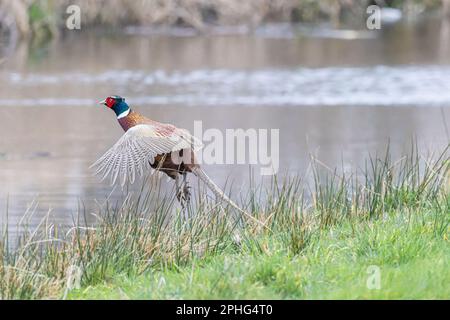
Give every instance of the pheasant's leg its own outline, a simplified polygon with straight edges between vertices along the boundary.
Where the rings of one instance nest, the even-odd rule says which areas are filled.
[[[177,175],[175,179],[176,187],[177,190],[176,193],[177,198],[183,210],[186,206],[186,201],[187,201],[185,193],[184,180],[184,178],[182,182],[180,175]]]
[[[180,175],[176,175],[175,179],[176,191],[176,196],[179,202],[182,204],[182,196],[183,194],[181,184],[182,184],[180,180]]]
[[[183,173],[183,189],[182,189],[184,197],[186,201],[186,202],[190,202],[191,194],[190,190],[191,188],[187,180],[187,174],[185,173]]]
[[[181,179],[180,175],[177,175],[175,179],[176,186],[177,192],[176,196],[181,205],[184,210],[186,206],[186,203],[190,201],[190,188],[187,182],[186,177],[186,173],[183,173],[183,179],[184,180],[180,181]]]

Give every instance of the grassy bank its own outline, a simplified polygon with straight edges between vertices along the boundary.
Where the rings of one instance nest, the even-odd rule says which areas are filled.
[[[95,213],[99,220],[96,226],[83,224],[82,216],[70,230],[64,232],[44,219],[39,229],[26,231],[13,251],[6,230],[0,245],[0,298],[40,298],[450,298],[448,285],[450,253],[448,244],[450,215],[449,174],[449,159],[448,148],[438,157],[422,158],[414,148],[409,156],[394,161],[388,156],[368,159],[366,166],[351,174],[332,171],[313,160],[310,172],[312,183],[300,178],[275,179],[271,185],[255,186],[242,199],[242,203],[262,225],[247,217],[236,216],[233,211],[208,198],[201,190],[188,214],[180,212],[174,199],[161,196],[157,190],[144,190],[135,196],[131,195],[119,205],[102,205]],[[366,286],[374,269],[379,276],[380,288],[372,290]]]
[[[447,236],[439,236],[433,231],[435,220],[432,212],[414,212],[412,217],[410,212],[396,212],[383,219],[356,223],[348,221],[340,225],[316,232],[304,247],[301,254],[293,255],[284,241],[289,235],[282,232],[272,235],[258,238],[249,246],[245,245],[240,251],[230,249],[206,259],[193,259],[188,265],[170,267],[148,272],[138,277],[130,277],[124,274],[115,275],[100,284],[75,290],[68,297],[72,299],[362,299],[448,299],[450,295],[450,248]],[[379,287],[369,279],[379,269],[380,280]]]

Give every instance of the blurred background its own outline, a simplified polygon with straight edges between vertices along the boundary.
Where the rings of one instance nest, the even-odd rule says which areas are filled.
[[[405,154],[414,139],[424,153],[440,152],[449,143],[450,93],[450,0],[379,1],[333,0],[150,0],[138,1],[112,0],[104,1],[0,0],[0,206],[13,225],[33,203],[38,203],[35,216],[39,217],[50,209],[58,223],[70,222],[81,200],[89,211],[95,209],[95,200],[118,199],[123,191],[115,189],[93,176],[88,167],[121,136],[122,131],[111,112],[95,103],[111,94],[123,95],[135,110],[158,121],[167,122],[192,130],[194,120],[203,120],[203,128],[259,128],[280,130],[280,174],[303,175],[307,171],[311,153],[329,167],[352,168],[363,166],[369,154],[384,153],[388,142],[394,155]],[[209,175],[220,185],[233,180],[232,197],[248,187],[249,165],[217,165],[204,167]],[[380,6],[381,29],[369,30],[366,23],[370,15],[366,10],[369,5]],[[78,5],[81,14],[80,29],[67,29],[68,5]]]

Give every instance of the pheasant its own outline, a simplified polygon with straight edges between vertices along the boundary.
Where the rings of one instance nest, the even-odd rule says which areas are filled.
[[[177,198],[183,204],[190,199],[190,192],[186,180],[187,173],[192,173],[205,183],[216,196],[225,201],[240,212],[256,220],[256,219],[236,205],[207,175],[196,161],[195,152],[202,147],[202,143],[186,130],[178,128],[173,125],[158,122],[150,119],[132,110],[121,96],[110,96],[99,103],[114,111],[121,126],[125,133],[110,149],[90,167],[96,167],[95,173],[102,176],[102,180],[110,175],[112,185],[119,179],[123,187],[127,182],[134,183],[137,173],[142,177],[146,171],[153,169],[164,173],[175,181],[177,188]],[[180,183],[181,177],[184,180]]]

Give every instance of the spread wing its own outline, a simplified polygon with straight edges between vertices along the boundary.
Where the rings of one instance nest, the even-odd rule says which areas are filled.
[[[101,175],[103,181],[109,174],[113,185],[119,177],[122,187],[128,180],[131,184],[135,181],[136,171],[141,177],[145,171],[150,169],[150,164],[154,164],[155,156],[188,148],[188,149],[199,150],[203,144],[186,130],[167,125],[160,127],[144,124],[142,125],[137,125],[127,130],[123,136],[100,158],[90,167],[96,167],[95,174]]]

